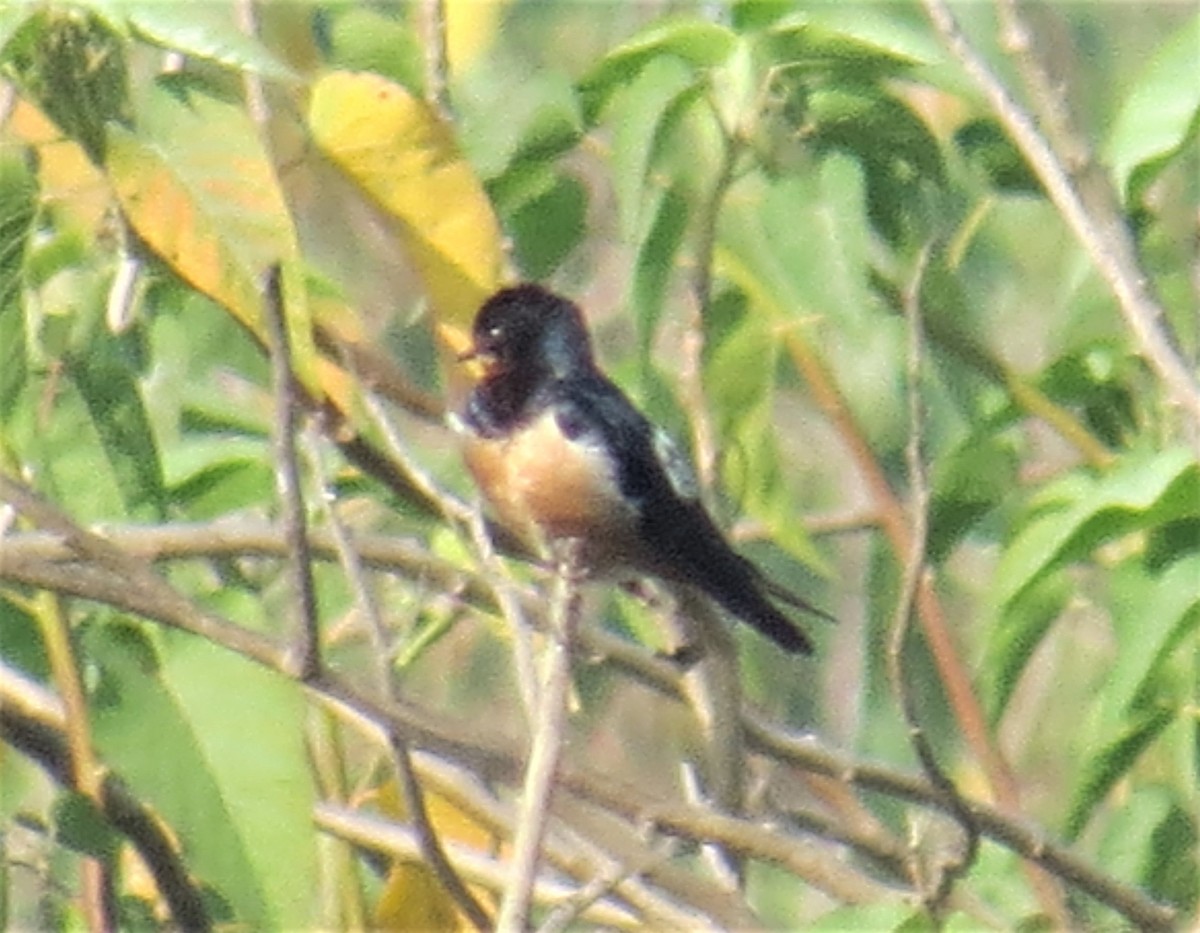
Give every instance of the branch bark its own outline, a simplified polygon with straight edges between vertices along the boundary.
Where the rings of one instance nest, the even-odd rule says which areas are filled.
[[[1093,164],[1087,141],[1074,130],[1064,106],[1057,104],[1032,54],[1029,42],[1011,42],[1012,35],[1030,35],[1014,6],[1000,6],[1009,23],[1010,43],[1026,76],[1032,76],[1030,92],[1041,101],[1047,123],[1059,132],[1058,150],[1039,130],[1034,118],[1019,104],[980,53],[973,46],[944,0],[921,0],[926,14],[944,43],[985,96],[998,120],[1021,152],[1066,223],[1090,257],[1109,288],[1137,345],[1176,403],[1200,427],[1200,382],[1178,353],[1167,327],[1165,314],[1152,289],[1150,276],[1140,266],[1137,250],[1110,178]],[[1078,170],[1074,178],[1067,165],[1075,165]]]

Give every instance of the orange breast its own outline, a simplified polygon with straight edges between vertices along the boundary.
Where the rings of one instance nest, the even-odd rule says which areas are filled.
[[[543,547],[550,539],[579,538],[586,540],[594,563],[603,555],[610,560],[628,546],[636,528],[636,515],[621,495],[611,465],[600,448],[570,440],[562,434],[552,413],[547,413],[519,431],[503,439],[468,438],[465,450],[466,464],[500,520],[535,547]]]

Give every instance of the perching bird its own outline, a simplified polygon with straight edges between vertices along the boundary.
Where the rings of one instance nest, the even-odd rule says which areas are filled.
[[[583,317],[577,305],[533,283],[502,289],[485,302],[474,321],[472,346],[461,358],[479,360],[484,372],[457,421],[465,436],[466,465],[503,524],[535,548],[544,549],[558,539],[578,539],[578,560],[590,574],[605,576],[647,575],[692,586],[790,652],[812,653],[810,638],[772,603],[767,592],[812,616],[831,616],[771,584],[754,565],[733,550],[699,500],[690,466],[666,436],[652,425],[597,367]]]

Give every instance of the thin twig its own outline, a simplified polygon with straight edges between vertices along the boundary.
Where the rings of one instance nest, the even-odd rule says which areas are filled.
[[[397,731],[391,731],[389,737],[402,795],[407,807],[409,819],[417,835],[422,856],[441,884],[475,929],[482,932],[494,929],[492,917],[470,890],[449,858],[429,814],[423,789],[414,767],[408,744]]]
[[[514,662],[519,694],[527,722],[532,730],[537,719],[541,693],[535,669],[533,632],[526,613],[521,606],[513,579],[496,553],[482,509],[480,501],[473,511],[469,527],[476,553],[486,573],[485,579],[491,590],[512,635]]]
[[[922,576],[918,581],[916,606],[924,634],[952,712],[967,745],[984,769],[996,800],[1015,814],[1021,812],[1019,788],[1010,768],[991,736],[987,720],[965,663],[951,633],[944,609],[931,580]],[[903,562],[911,548],[910,531],[903,507],[893,490],[886,474],[826,365],[814,348],[794,330],[784,333],[784,345],[794,364],[806,380],[815,400],[842,439],[869,491],[883,531],[898,561]]]
[[[921,724],[914,688],[906,669],[905,646],[910,629],[920,580],[927,574],[926,553],[928,534],[929,491],[923,457],[924,417],[921,384],[922,350],[921,290],[931,247],[927,244],[919,253],[915,270],[904,296],[908,341],[906,376],[908,403],[909,429],[906,457],[911,495],[911,518],[910,548],[904,562],[900,594],[892,621],[887,654],[887,665],[890,681],[908,731],[910,743],[931,785],[944,796],[947,808],[956,818],[964,833],[965,843],[961,856],[941,866],[933,885],[923,884],[914,853],[912,879],[935,923],[940,924],[955,881],[968,871],[977,854],[979,834],[969,810],[946,772],[941,766]]]
[[[66,741],[69,786],[92,802],[98,809],[102,809],[101,770],[94,754],[88,708],[73,645],[64,598],[61,593],[43,592],[37,596],[33,613],[38,621],[53,679],[63,699],[63,725]],[[83,915],[89,929],[96,933],[104,933],[116,929],[117,917],[111,865],[108,859],[88,857],[81,861]]]
[[[1162,307],[1152,293],[1150,276],[1140,267],[1136,248],[1109,176],[1096,170],[1090,171],[1086,188],[1073,179],[1059,154],[1039,130],[1036,121],[1020,106],[980,53],[974,48],[944,0],[921,0],[927,15],[943,42],[987,98],[998,120],[1021,152],[1070,229],[1087,252],[1108,285],[1128,326],[1143,354],[1176,401],[1200,426],[1200,383],[1176,351]],[[1059,145],[1071,149],[1067,156],[1074,162],[1089,149],[1085,141],[1069,127],[1070,121],[1051,93],[1037,81],[1031,91],[1041,99],[1050,124],[1066,135]],[[1007,15],[1014,28],[1028,36],[1014,7]],[[1026,75],[1039,74],[1040,66],[1024,67]],[[1027,47],[1015,49],[1022,58],[1031,54]]]
[[[203,933],[212,928],[200,890],[192,881],[178,851],[163,828],[161,817],[152,813],[128,791],[116,774],[96,768],[97,775],[105,774],[99,786],[97,807],[117,831],[128,839],[149,870],[177,928],[188,933]],[[61,699],[5,664],[0,663],[0,738],[40,765],[56,781],[65,786],[73,786],[71,753],[67,736],[68,715]]]
[[[393,729],[388,735],[389,747],[397,775],[397,781],[410,820],[416,832],[423,858],[450,897],[475,928],[481,932],[492,929],[492,918],[464,882],[447,856],[428,811],[422,786],[416,775],[408,742]],[[365,620],[371,636],[377,688],[382,698],[392,701],[399,699],[391,673],[391,655],[383,621],[369,587],[361,561],[334,506],[335,494],[325,475],[319,446],[315,437],[306,434],[310,462],[319,484],[326,517],[335,540],[342,566],[352,587],[359,610]]]
[[[316,823],[321,829],[360,847],[398,858],[412,859],[419,851],[415,834],[398,824],[386,822],[371,814],[325,804],[318,804],[316,808]],[[450,843],[456,863],[461,864],[471,882],[496,892],[501,891],[506,883],[506,865],[462,844]],[[602,901],[589,906],[583,918],[586,922],[608,928],[635,930],[645,928],[636,916],[619,905]],[[556,881],[540,880],[534,893],[538,902],[548,902],[570,895],[571,889]]]
[[[296,396],[290,362],[291,356],[282,288],[282,267],[277,263],[267,271],[263,285],[264,317],[271,366],[275,412],[273,439],[276,484],[281,506],[286,537],[289,545],[289,568],[296,602],[297,632],[294,648],[294,660],[299,678],[304,682],[313,678],[321,671],[320,636],[307,523],[295,447],[300,401]]]
[[[471,508],[461,500],[439,487],[430,475],[418,464],[405,445],[399,431],[382,402],[373,392],[363,391],[363,399],[368,412],[383,435],[391,459],[413,488],[417,490],[429,501],[436,504],[443,517],[454,523],[465,526],[471,520]]]
[[[572,645],[580,614],[578,540],[568,538],[557,547],[555,589],[552,601],[552,638],[544,658],[544,677],[540,696],[538,720],[532,737],[513,848],[511,875],[502,900],[497,928],[502,933],[519,933],[528,927],[532,894],[536,878],[542,840],[547,826],[556,773],[568,723],[568,698],[570,685]]]
[[[58,592],[102,603],[190,633],[275,671],[286,673],[283,651],[271,640],[193,604],[158,575],[141,558],[125,552],[113,542],[85,530],[20,483],[0,473],[0,497],[38,525],[62,537],[79,559],[75,563],[29,555],[18,558],[10,536],[0,550],[0,581]],[[408,703],[381,704],[336,676],[326,673],[307,686],[310,693],[382,730],[398,730],[414,745],[458,762],[488,780],[516,780],[520,761],[517,751],[495,734]],[[1118,913],[1137,929],[1168,931],[1176,927],[1176,911],[1091,865],[1034,826],[994,807],[970,800],[970,810],[983,835],[1040,866]],[[824,747],[811,735],[795,735],[747,710],[742,717],[749,748],[782,764],[911,803],[944,810],[945,801],[925,780],[879,765],[858,761]],[[643,789],[616,784],[591,772],[562,767],[558,784],[581,798],[635,822],[663,818],[668,804],[651,799]],[[590,655],[606,657],[640,682],[668,695],[679,697],[679,671],[644,650],[595,629],[580,630],[580,649]],[[739,849],[753,858],[775,858],[775,847],[788,841],[777,832],[748,824]],[[712,825],[692,821],[687,807],[672,810],[671,830],[686,838],[725,842]]]
[[[424,56],[424,72],[425,100],[444,118],[448,118],[451,113],[448,92],[448,54],[446,8],[444,0],[419,0],[414,9],[417,20],[417,30]]]
[[[312,431],[305,431],[302,438],[305,447],[309,469],[318,490],[318,499],[340,563],[354,596],[359,613],[365,623],[371,645],[376,687],[381,696],[391,698],[393,694],[390,672],[391,649],[381,614],[367,578],[363,561],[335,507],[336,495],[333,485],[329,480],[318,435]]]

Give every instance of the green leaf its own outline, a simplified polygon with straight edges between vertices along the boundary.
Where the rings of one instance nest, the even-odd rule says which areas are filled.
[[[1107,445],[1114,448],[1125,446],[1135,435],[1139,424],[1136,388],[1140,360],[1125,347],[1110,339],[1090,342],[1057,358],[1040,376],[1038,382],[1048,395],[1058,403],[1081,408],[1089,427]]]
[[[834,4],[819,4],[780,20],[767,31],[766,40],[776,62],[793,61],[828,73],[836,72],[862,80],[900,76],[918,66],[943,60],[944,54],[928,30],[912,24],[912,18],[885,5],[877,6]]]
[[[985,661],[982,668],[987,678],[986,695],[990,722],[996,724],[1003,716],[1014,691],[1027,664],[1060,615],[1070,599],[1071,589],[1064,579],[1052,576],[1043,578],[1022,592],[1020,596],[1006,604],[997,622],[990,628]]]
[[[67,371],[85,402],[130,514],[137,516],[149,505],[153,517],[160,520],[165,517],[166,499],[157,446],[129,353],[132,336],[119,338],[103,333],[91,342],[86,353],[74,355],[67,360]]]
[[[726,60],[737,44],[737,35],[724,26],[709,21],[690,19],[660,21],[607,54],[580,82],[585,123],[592,126],[606,105],[611,93],[635,80],[648,64],[673,59],[686,65],[686,72],[693,80],[697,75],[697,70],[718,65]]]
[[[36,618],[21,605],[8,599],[0,591],[0,656],[5,664],[21,671],[38,680],[46,681],[51,677],[51,671],[40,629]]]
[[[994,585],[998,605],[1004,606],[1045,574],[1071,560],[1083,557],[1099,544],[1144,527],[1193,515],[1200,509],[1200,470],[1189,450],[1179,446],[1159,453],[1129,455],[1098,481],[1081,476],[1072,477],[1070,486],[1051,487],[1044,496],[1067,490],[1064,498],[1029,522],[1006,549],[997,568]]]
[[[651,169],[667,135],[698,92],[698,86],[688,69],[673,59],[656,59],[635,79],[614,96],[609,116],[613,126],[611,159],[621,238],[626,243],[638,242],[647,217],[654,217],[656,199],[661,197],[665,187],[649,183]]]
[[[235,908],[241,921],[260,928],[267,918],[262,891],[223,796],[222,789],[184,707],[163,677],[156,655],[154,668],[148,671],[142,659],[147,651],[155,652],[138,628],[123,623],[102,625],[89,632],[85,643],[91,660],[100,667],[100,682],[92,718],[96,745],[103,759],[118,771],[137,796],[154,806],[177,834],[189,856],[189,865],[200,879],[217,887]],[[241,693],[238,683],[226,685],[235,693]]]
[[[311,926],[317,886],[316,840],[311,823],[315,795],[304,738],[306,717],[303,688],[214,644],[192,638],[178,639],[164,655],[164,679],[184,709],[219,791],[263,899],[256,909],[267,918],[266,926],[278,929],[299,929]],[[242,602],[260,610],[257,599]]]
[[[1196,610],[1200,607],[1200,547],[1191,554],[1176,561],[1160,573],[1149,572],[1142,560],[1135,558],[1125,561],[1114,572],[1111,583],[1113,621],[1118,644],[1114,662],[1109,669],[1102,698],[1102,708],[1108,711],[1101,728],[1109,727],[1141,704],[1164,701],[1169,691],[1161,678],[1162,667],[1184,640],[1187,630],[1196,626]]]
[[[128,44],[120,26],[97,9],[40,6],[35,14],[24,20],[4,48],[5,72],[14,77],[23,97],[34,103],[70,137],[82,146],[91,162],[102,163],[106,146],[106,125],[129,120],[129,75],[126,59]]]
[[[584,238],[587,203],[587,193],[582,183],[571,175],[555,173],[551,186],[541,194],[528,200],[507,218],[517,262],[524,276],[531,279],[546,279],[567,257]]]
[[[81,854],[109,861],[116,855],[121,843],[121,838],[90,798],[81,793],[73,791],[64,791],[57,796],[51,811],[55,829],[55,841]]]
[[[7,60],[8,52],[7,46],[10,39],[35,15],[39,12],[39,7],[31,3],[13,3],[0,7],[0,62]]]
[[[954,142],[959,147],[967,161],[975,166],[993,187],[1005,193],[1042,195],[1041,185],[1023,157],[1007,136],[994,118],[981,117],[964,123],[954,134]]]
[[[989,428],[970,436],[953,450],[938,457],[934,464],[929,522],[928,558],[936,563],[944,559],[962,537],[983,517],[1008,497],[1017,484],[1018,457],[1011,441],[995,434]]]
[[[1086,826],[1093,813],[1116,783],[1132,769],[1146,749],[1176,718],[1176,711],[1170,708],[1160,707],[1148,710],[1134,720],[1114,739],[1089,760],[1082,770],[1082,776],[1072,796],[1064,829],[1064,837],[1071,842],[1075,841]]]
[[[920,216],[923,192],[920,182],[943,183],[943,167],[939,144],[925,124],[904,104],[882,88],[863,84],[841,84],[833,87],[816,89],[806,97],[806,121],[811,124],[812,143],[818,151],[839,150],[853,154],[861,163],[867,184],[867,202],[872,221],[884,236],[894,242],[900,239],[909,217]]]
[[[424,95],[424,54],[420,41],[407,24],[376,9],[349,6],[328,10],[333,21],[330,30],[331,55],[330,64],[347,70],[375,72],[404,86],[417,95]]]
[[[772,540],[802,564],[824,572],[828,567],[799,520],[800,508],[781,463],[773,411],[780,346],[765,315],[747,315],[736,329],[712,352],[705,371],[705,385],[718,421],[718,431],[724,445],[721,467],[725,487],[745,512],[763,524]]]
[[[28,372],[26,322],[21,300],[24,292],[27,255],[37,214],[37,185],[31,173],[17,160],[0,156],[0,424],[7,422],[14,412],[16,398],[25,385]]]
[[[678,254],[684,240],[690,214],[690,206],[687,199],[677,187],[671,187],[658,201],[654,220],[637,253],[631,283],[629,305],[634,317],[638,339],[638,364],[643,385],[648,378],[654,338],[663,312],[676,264]]]
[[[52,418],[39,418],[35,402],[30,394],[23,395],[14,413],[14,427],[4,440],[12,444],[24,461],[37,465],[39,472],[39,488],[70,509],[74,519],[83,523],[109,520],[126,512],[125,497],[105,450],[94,419],[72,380],[63,380],[54,402]],[[29,386],[43,392],[43,383]]]
[[[1155,823],[1146,848],[1144,868],[1140,876],[1142,885],[1153,895],[1176,905],[1182,911],[1195,904],[1200,893],[1200,866],[1197,859],[1197,843],[1200,839],[1200,829],[1194,809],[1189,801],[1175,802],[1163,818]]]
[[[215,518],[240,509],[250,508],[269,500],[274,490],[274,475],[264,455],[236,458],[222,451],[220,460],[197,470],[172,486],[169,491],[169,501],[183,510],[187,517],[193,520]]]
[[[905,418],[901,407],[904,335],[903,319],[887,314],[870,283],[870,248],[872,236],[865,214],[863,174],[856,161],[839,153],[824,157],[813,172],[770,180],[752,177],[734,186],[722,212],[716,258],[716,271],[746,292],[756,313],[764,314],[779,327],[796,327],[798,338],[818,344],[829,367],[838,373],[843,392],[868,436],[884,449],[902,443]]]
[[[1197,53],[1200,48],[1200,13],[1174,32],[1147,65],[1123,103],[1111,135],[1105,147],[1106,158],[1128,203],[1136,204],[1158,173],[1195,138],[1200,124],[1200,71],[1197,67]]]
[[[303,746],[303,701],[296,686],[208,642],[168,632],[165,652],[157,652],[138,627],[120,623],[96,626],[85,641],[91,658],[101,666],[101,685],[96,695],[93,719],[97,746],[103,758],[116,768],[138,796],[155,806],[179,836],[197,877],[213,885],[232,906],[239,921],[253,929],[299,929],[311,925],[310,899],[315,889],[315,843],[311,828],[312,788]]]
[[[150,41],[196,58],[277,80],[297,81],[297,75],[274,56],[263,44],[240,29],[234,19],[232,7],[223,4],[201,3],[179,5],[156,2],[114,2],[110,0],[107,5],[116,13],[123,13],[132,28]]]
[[[556,72],[540,72],[519,78],[495,64],[486,62],[471,76],[472,106],[462,117],[461,137],[464,150],[475,170],[495,183],[509,173],[527,172],[532,166],[546,165],[575,146],[582,134],[582,118],[575,90],[566,77]],[[503,113],[503,119],[496,119],[496,113]]]
[[[807,13],[798,13],[775,22],[765,33],[760,43],[769,63],[807,71],[848,76],[859,82],[903,74],[922,62],[923,52],[914,54],[912,44],[898,41],[901,35],[890,22],[879,29],[861,28],[862,24],[871,22],[870,18],[855,17],[835,27],[817,21]],[[874,25],[881,25],[877,18]]]

